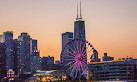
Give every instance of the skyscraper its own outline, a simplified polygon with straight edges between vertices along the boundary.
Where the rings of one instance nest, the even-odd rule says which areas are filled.
[[[18,58],[19,68],[19,73],[21,73],[21,74],[25,72],[32,72],[38,70],[42,69],[41,68],[41,60],[38,49],[37,48],[37,40],[35,40],[31,38],[30,37],[27,33],[21,33],[21,34],[18,38],[18,54],[19,58],[18,56],[19,60]]]
[[[41,60],[38,49],[37,48],[37,40],[33,39],[31,39],[30,42],[30,51],[31,57],[30,55],[31,67],[31,72],[38,70],[42,69],[41,68]]]
[[[7,72],[9,69],[13,69],[13,32],[11,31],[6,31],[8,32],[4,32],[4,34],[0,36],[0,41],[1,43],[5,43],[6,53],[6,68]]]
[[[30,36],[26,33],[21,33],[21,35],[17,38],[19,39],[21,48],[23,48],[21,52],[21,49],[19,53],[24,55],[24,72],[30,72],[31,70],[31,69],[30,65],[31,67],[30,56],[31,58],[30,53]],[[22,56],[21,54],[20,56]],[[21,59],[22,59],[22,58],[21,57]]]
[[[85,34],[85,23],[83,19],[82,19],[81,6],[81,1],[80,4],[80,16],[79,18],[78,11],[78,6],[77,9],[77,17],[75,22],[74,23],[74,39],[86,39]]]
[[[31,72],[33,72],[37,70],[40,70],[41,68],[41,56],[40,58],[39,54],[38,50],[37,50],[33,52],[33,55],[32,53],[30,58],[31,64]]]
[[[3,77],[6,77],[6,72],[7,74],[6,67],[6,48],[5,43],[1,43],[0,41],[0,82],[1,82]]]
[[[25,70],[24,69],[25,64],[24,57],[25,59],[24,54],[24,50],[25,52],[24,48],[24,44],[22,38],[18,38],[18,58],[19,72],[21,74],[23,74]]]
[[[78,9],[78,5],[77,8],[77,17],[75,22],[74,23],[74,39],[81,39],[86,40],[85,29],[85,22],[82,18],[81,7],[81,1],[80,4],[80,16],[79,18]],[[87,59],[87,55],[86,48],[86,44],[82,43],[81,45],[81,49],[83,47],[85,52],[84,53],[86,56],[86,61]],[[78,45],[77,45],[80,49],[80,41],[78,41]]]
[[[62,51],[63,49],[68,42],[72,40],[73,40],[73,33],[71,32],[65,32],[67,33],[62,33]],[[61,54],[61,58],[60,56],[61,60],[60,58],[61,62],[61,64],[63,64],[63,60],[64,60],[62,56],[62,52]],[[67,54],[67,53],[66,52],[66,54]]]
[[[13,70],[17,76],[18,74],[19,67],[18,62],[18,57],[19,59],[18,50],[18,46],[19,44],[17,39],[14,39],[13,42]]]

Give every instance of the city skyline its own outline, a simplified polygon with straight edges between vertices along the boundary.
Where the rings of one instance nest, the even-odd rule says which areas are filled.
[[[65,32],[73,32],[74,28],[74,23],[76,16],[76,7],[79,0],[75,0],[65,1],[61,0],[55,1],[45,0],[47,1],[41,0],[41,2],[35,3],[38,1],[34,0],[18,2],[17,0],[12,1],[8,0],[5,0],[0,3],[0,10],[4,11],[0,14],[0,23],[1,21],[0,27],[1,28],[0,34],[1,34],[6,31],[14,31],[14,40],[20,33],[25,32],[26,32],[34,38],[38,40],[38,46],[40,50],[40,55],[41,57],[51,55],[49,56],[54,56],[56,61],[60,59],[61,47],[61,34]],[[131,0],[133,1],[125,0],[124,4],[121,0],[117,1],[113,0],[109,1],[110,0],[101,0],[103,1],[98,0],[94,1],[95,0],[82,0],[82,11],[83,19],[85,19],[86,38],[97,50],[99,54],[99,58],[102,58],[104,52],[105,53],[106,52],[111,56],[115,57],[116,59],[122,57],[131,56],[135,58],[137,58],[136,54],[137,52],[137,32],[136,34],[137,28],[137,23],[136,25],[137,17],[137,7],[136,5],[137,1],[135,0]],[[114,15],[114,12],[118,12],[116,13]],[[59,57],[55,57],[56,55]],[[26,6],[23,5],[26,4]]]

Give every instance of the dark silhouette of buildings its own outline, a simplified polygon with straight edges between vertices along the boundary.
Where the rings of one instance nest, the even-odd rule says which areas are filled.
[[[26,33],[21,33],[21,34],[18,38],[19,45],[18,49],[19,47],[18,51],[19,49],[19,69],[20,73],[29,72],[30,72],[40,69],[41,68],[40,64],[41,66],[40,61],[41,63],[39,52],[37,48],[37,40],[35,40],[29,37],[31,36]]]
[[[114,57],[107,56],[107,53],[104,53],[104,57],[102,57],[103,61],[110,61],[114,60]]]
[[[54,63],[54,57],[47,56],[49,57],[44,57],[42,58],[42,62],[48,65],[51,65],[49,64],[53,65]]]
[[[63,66],[61,65],[59,61],[58,60],[58,64],[54,64],[54,57],[53,57],[47,56],[49,57],[42,57],[41,62],[42,62],[42,66],[41,69],[44,70],[63,70]]]

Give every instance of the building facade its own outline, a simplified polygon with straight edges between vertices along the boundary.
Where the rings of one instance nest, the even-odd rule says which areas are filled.
[[[88,64],[90,73],[90,79],[93,80],[97,80],[102,81],[100,80],[105,81],[110,81],[108,80],[113,81],[117,80],[120,81],[130,81],[130,80],[132,81],[137,79],[137,66],[136,61],[130,58],[127,58],[123,60],[111,61],[95,62],[91,62]]]
[[[19,44],[17,39],[14,39],[13,42],[13,69],[15,73],[15,75],[18,75],[19,71],[18,73],[19,69],[19,66],[18,61],[19,63],[18,58],[19,60],[18,50],[18,46]]]
[[[30,59],[31,57],[30,61],[31,59],[31,72],[33,72],[37,70],[41,70],[41,58],[38,51],[36,51],[32,53]]]
[[[74,23],[74,39],[86,39],[85,34],[85,24],[84,20],[80,19],[77,19]]]
[[[19,70],[19,74],[23,74],[25,71],[24,67],[25,65],[25,61],[24,58],[25,60],[24,54],[25,56],[24,52],[25,52],[24,48],[24,44],[22,38],[18,38],[18,60]]]
[[[18,37],[19,43],[20,41],[19,46],[20,46],[19,49],[19,56],[20,54],[19,59],[23,60],[19,62],[24,63],[22,64],[23,66],[24,72],[30,72],[31,70],[31,69],[30,65],[31,67],[30,56],[31,58],[30,53],[30,36],[26,33],[20,33],[22,34]],[[22,48],[22,49],[21,50],[21,48]]]

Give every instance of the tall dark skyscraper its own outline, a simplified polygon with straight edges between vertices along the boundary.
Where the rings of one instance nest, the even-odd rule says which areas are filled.
[[[1,43],[5,43],[6,47],[6,52],[5,50],[6,54],[6,68],[7,72],[8,70],[13,68],[13,32],[11,31],[6,31],[8,32],[4,32],[4,34],[0,36],[0,41]]]
[[[80,16],[79,18],[78,11],[78,6],[77,9],[77,17],[75,22],[74,23],[74,39],[86,39],[85,34],[85,23],[83,19],[82,20],[81,7],[81,1],[80,4]]]
[[[20,41],[21,46],[20,44],[21,48],[23,48],[21,52],[20,50],[20,54],[22,54],[24,55],[24,72],[30,72],[31,71],[31,67],[29,66],[31,66],[30,57],[30,36],[26,33],[21,33],[21,34],[18,38]],[[19,55],[21,56],[23,55]],[[21,57],[21,59],[22,59],[22,58]]]
[[[31,70],[32,72],[36,70],[40,70],[41,68],[41,60],[38,49],[37,48],[37,40],[33,39],[31,39],[30,42],[30,51],[31,57],[30,55],[31,66]]]
[[[19,59],[18,52],[18,46],[19,44],[16,38],[14,41],[13,39],[13,69],[16,75],[18,74],[19,67],[18,62],[19,62],[18,59]]]
[[[1,82],[1,80],[4,76],[5,78],[7,73],[6,68],[6,48],[5,43],[1,43],[0,41],[0,82]]]
[[[67,33],[62,33],[62,51],[65,46],[65,43],[66,45],[69,41],[73,40],[73,33],[71,32],[65,32]],[[62,53],[60,57],[61,63],[63,63],[63,59],[64,60],[62,56]],[[66,54],[67,54],[67,53],[66,52]]]
[[[18,44],[19,42],[18,47],[18,58],[19,72],[20,74],[24,73],[24,68],[25,64],[24,57],[25,59],[24,54],[24,50],[25,52],[24,48],[24,44],[22,38],[18,38]]]
[[[86,35],[85,35],[85,21],[82,19],[82,12],[81,12],[81,2],[80,2],[80,18],[78,13],[78,6],[77,6],[77,18],[76,18],[76,21],[74,22],[74,39],[83,39],[83,40],[86,40]],[[81,44],[81,48],[84,47],[84,51],[86,51],[86,44],[83,43]],[[80,42],[78,42],[79,45],[77,45],[80,48]],[[86,54],[87,55],[87,52],[84,52],[84,54]],[[86,59],[86,60],[88,60]],[[82,50],[82,49],[81,49]]]

